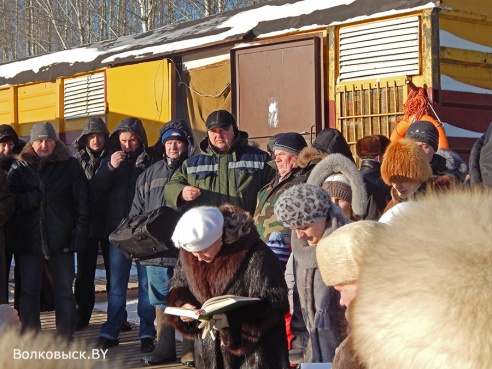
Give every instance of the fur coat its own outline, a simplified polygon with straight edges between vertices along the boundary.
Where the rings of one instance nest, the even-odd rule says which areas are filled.
[[[368,255],[360,272],[358,294],[350,306],[349,313],[355,350],[368,369],[433,369],[437,368],[456,369],[479,369],[492,368],[492,322],[491,318],[492,295],[491,283],[492,279],[492,193],[488,191],[458,191],[454,190],[435,196],[431,196],[418,201],[418,206],[409,207],[392,219],[391,226],[386,228],[373,252]]]
[[[19,160],[13,164],[7,178],[8,187],[16,199],[15,233],[16,245],[16,252],[22,255],[44,256],[48,260],[51,255],[71,251],[76,251],[75,248],[83,249],[86,245],[86,239],[89,228],[89,196],[87,179],[77,159],[71,156],[64,143],[58,140],[53,153],[47,157],[38,157],[29,141],[19,155]]]
[[[224,244],[218,255],[209,263],[201,262],[189,252],[181,249],[174,277],[171,281],[171,290],[168,300],[168,306],[181,306],[187,302],[199,308],[208,298],[228,294],[262,298],[262,302],[227,312],[229,327],[222,330],[215,342],[208,334],[203,340],[197,322],[184,323],[179,317],[168,316],[169,322],[186,337],[195,340],[195,359],[197,368],[232,369],[288,369],[286,330],[283,316],[288,312],[287,289],[281,266],[276,255],[260,240],[256,229],[252,227],[251,232],[232,244]]]

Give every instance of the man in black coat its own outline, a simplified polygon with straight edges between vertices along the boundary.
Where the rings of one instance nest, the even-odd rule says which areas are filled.
[[[91,189],[99,199],[105,199],[104,237],[108,237],[118,226],[123,218],[128,216],[131,208],[138,176],[148,168],[155,160],[147,152],[147,137],[141,119],[130,117],[122,120],[114,129],[108,138],[108,146],[110,154],[101,162],[100,167],[91,181]],[[126,295],[132,262],[121,253],[115,245],[110,244],[109,251],[110,288],[108,294],[108,302],[107,321],[102,325],[97,346],[103,349],[113,347],[119,344],[118,337],[123,323],[125,319]],[[139,334],[142,352],[151,352],[154,348],[153,340],[157,334],[154,325],[155,315],[155,308],[149,303],[147,274],[145,267],[137,260],[136,264],[138,275],[138,312],[140,319]]]
[[[19,138],[13,127],[7,124],[2,124],[0,127],[0,168],[7,173],[8,173],[14,161],[25,145],[25,141]],[[10,218],[4,225],[4,237],[5,241],[4,245],[5,263],[6,268],[5,270],[7,281],[8,281],[10,274],[10,268],[14,251],[15,242],[14,235],[15,222],[14,218]],[[14,301],[14,307],[18,310],[20,291],[20,278],[18,270],[18,260],[16,260],[15,272]]]
[[[16,198],[16,251],[19,256],[21,282],[20,315],[24,329],[41,329],[39,300],[43,270],[47,260],[53,277],[55,289],[56,321],[57,333],[68,338],[72,337],[76,323],[76,309],[72,286],[74,275],[74,251],[83,250],[86,246],[86,236],[88,232],[89,213],[87,180],[77,160],[71,156],[65,145],[57,139],[54,127],[48,122],[35,124],[31,129],[30,140],[19,155],[19,159],[12,166],[7,178],[8,187]]]
[[[192,155],[196,148],[191,143],[192,132],[185,120],[177,119],[167,122],[160,130],[159,140],[153,148],[154,152],[161,152],[161,159],[139,176],[137,181],[135,195],[130,213],[130,217],[147,213],[167,205],[163,195],[165,186],[173,174],[188,157]],[[146,266],[149,285],[149,301],[156,309],[157,338],[158,344],[151,356],[142,359],[143,364],[154,365],[169,362],[174,362],[176,358],[175,331],[173,327],[166,323],[164,309],[167,305],[167,297],[169,293],[169,281],[173,275],[177,259],[173,257],[161,257],[147,260],[142,260],[141,264]],[[182,362],[191,362],[193,358],[193,342],[185,339],[183,343]],[[158,149],[159,145],[164,151]]]
[[[92,313],[95,302],[95,288],[94,281],[99,247],[103,255],[106,272],[107,289],[109,289],[109,241],[104,237],[103,230],[103,220],[102,215],[104,210],[101,205],[101,201],[91,194],[90,199],[90,228],[88,242],[88,246],[86,250],[77,252],[77,274],[74,287],[74,292],[77,305],[77,324],[76,329],[80,330],[88,326]],[[105,123],[101,118],[90,118],[84,127],[79,137],[75,139],[72,144],[77,150],[74,156],[79,162],[84,170],[86,177],[90,182],[99,167],[103,159],[108,156],[107,144],[109,132]]]
[[[382,179],[380,170],[382,158],[387,146],[389,145],[390,141],[385,135],[369,135],[358,140],[356,144],[356,152],[358,157],[361,161],[359,169],[362,175],[366,188],[369,200],[365,219],[370,219],[377,220],[382,214],[386,206],[391,199],[390,191],[391,187],[386,185]]]

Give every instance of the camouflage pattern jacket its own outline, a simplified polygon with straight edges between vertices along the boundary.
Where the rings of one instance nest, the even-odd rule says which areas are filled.
[[[291,233],[291,229],[284,227],[283,223],[277,220],[274,211],[274,205],[282,193],[289,188],[295,185],[306,182],[309,172],[304,168],[298,168],[296,167],[291,170],[281,181],[278,175],[258,192],[256,209],[253,218],[260,237],[265,243],[267,243],[272,232],[281,232],[284,234],[286,242],[290,245]]]

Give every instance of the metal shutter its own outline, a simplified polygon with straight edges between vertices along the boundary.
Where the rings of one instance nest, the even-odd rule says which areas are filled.
[[[410,17],[340,28],[339,60],[340,70],[339,81],[354,79],[382,77],[394,75],[414,75],[419,74],[419,20],[417,16]]]
[[[86,76],[70,79],[64,81],[64,119],[70,119],[105,114],[105,73],[99,73]]]

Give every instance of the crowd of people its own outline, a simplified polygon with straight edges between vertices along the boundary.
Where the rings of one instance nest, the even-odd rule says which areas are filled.
[[[106,350],[119,345],[119,333],[133,328],[127,321],[126,296],[132,263],[138,272],[138,316],[143,366],[176,361],[176,330],[183,335],[182,365],[206,368],[290,368],[305,363],[333,363],[333,368],[408,368],[418,361],[421,368],[487,368],[492,364],[487,315],[473,310],[477,304],[485,309],[492,300],[490,266],[492,258],[490,237],[491,176],[490,129],[477,141],[471,153],[469,168],[456,152],[438,147],[439,133],[432,122],[416,121],[409,126],[405,138],[392,142],[384,135],[368,135],[356,141],[355,157],[338,129],[324,128],[309,146],[302,134],[284,131],[269,139],[265,152],[251,143],[247,133],[239,129],[235,117],[226,110],[213,111],[206,120],[206,137],[196,146],[190,125],[184,120],[171,120],[161,127],[157,141],[150,147],[142,120],[127,116],[110,133],[103,119],[91,117],[74,143],[75,155],[59,140],[54,126],[47,121],[33,125],[27,143],[8,125],[0,125],[0,296],[0,330],[21,327],[21,332],[40,331],[46,272],[52,285],[57,335],[71,341],[75,332],[89,326],[95,300],[94,280],[98,255],[103,255],[107,282],[107,319],[101,327],[96,346]],[[179,256],[159,256],[146,259],[129,259],[108,237],[124,219],[139,216],[167,206],[182,214],[171,237]],[[198,309],[206,300],[225,294],[260,298],[261,302],[216,314],[207,323],[164,313],[167,306]],[[8,284],[12,257],[15,261],[14,307],[9,307]],[[455,334],[456,342],[444,342],[449,334]],[[456,319],[462,321],[453,332],[451,326]],[[449,320],[442,317],[452,310]]]

